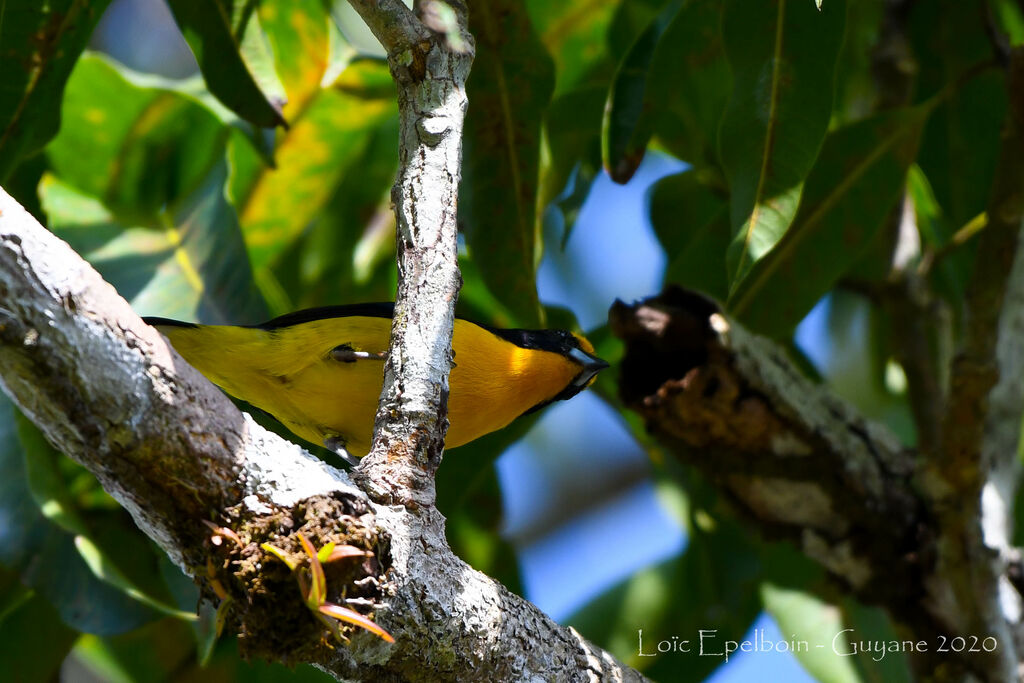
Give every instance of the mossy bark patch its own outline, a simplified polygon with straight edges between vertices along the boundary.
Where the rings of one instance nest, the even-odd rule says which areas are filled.
[[[388,539],[377,530],[374,517],[363,502],[340,494],[307,498],[289,509],[282,508],[256,516],[242,506],[229,509],[224,520],[218,520],[219,525],[234,532],[239,540],[215,534],[211,538],[215,562],[210,569],[210,578],[219,582],[231,599],[224,630],[238,633],[240,651],[243,656],[298,663],[329,660],[332,648],[341,646],[305,603],[298,574],[308,571],[309,561],[297,534],[302,533],[318,550],[329,543],[360,549],[367,554],[347,557],[323,564],[327,589],[326,601],[347,607],[371,618],[387,592],[385,575],[389,564]],[[297,566],[295,572],[283,561],[260,547],[266,542],[287,555]],[[347,640],[360,628],[340,622],[340,631]],[[204,596],[218,602],[212,587],[207,586]]]

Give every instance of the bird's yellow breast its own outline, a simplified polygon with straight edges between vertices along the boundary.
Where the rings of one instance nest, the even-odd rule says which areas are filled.
[[[362,456],[368,451],[383,379],[383,361],[363,358],[348,363],[337,360],[330,352],[344,343],[357,352],[381,354],[387,351],[391,322],[390,318],[351,316],[317,320],[271,330],[225,326],[161,327],[177,351],[203,374],[230,394],[274,415],[297,435],[321,446],[330,437],[342,437],[351,455]],[[531,408],[555,397],[580,370],[579,366],[558,353],[520,347],[471,322],[456,319],[453,336],[454,366],[450,372],[448,413],[450,424],[445,446],[456,447],[502,427]]]

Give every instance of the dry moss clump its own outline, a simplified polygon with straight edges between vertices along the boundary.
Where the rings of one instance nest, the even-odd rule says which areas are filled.
[[[218,604],[227,598],[225,632],[237,632],[241,655],[280,661],[326,661],[332,648],[342,646],[305,603],[297,574],[310,565],[299,538],[300,533],[318,550],[330,543],[346,551],[343,557],[323,564],[327,589],[327,601],[355,611],[371,619],[386,593],[384,576],[389,564],[387,539],[377,531],[365,503],[337,494],[306,499],[292,508],[257,516],[242,507],[229,509],[210,536],[212,550],[204,596]],[[300,566],[295,572],[262,545],[270,544]],[[346,640],[362,629],[340,621],[340,633]]]

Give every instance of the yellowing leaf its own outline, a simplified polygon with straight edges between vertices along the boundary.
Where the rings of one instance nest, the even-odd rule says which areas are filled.
[[[331,19],[321,0],[263,0],[259,5],[259,18],[271,44],[276,70],[285,89],[288,101],[283,110],[289,120],[298,115],[309,101],[321,88],[321,82],[327,69],[330,50],[328,27]]]
[[[281,133],[275,154],[276,168],[264,167],[257,157],[239,144],[233,144],[231,193],[238,209],[241,227],[254,269],[260,272],[299,236],[330,200],[338,184],[370,139],[369,131],[394,116],[396,104],[391,97],[369,97],[336,88],[319,90],[290,129]],[[386,71],[386,67],[377,62],[361,62],[349,66],[347,70]]]
[[[394,643],[394,638],[386,631],[371,620],[354,611],[332,603],[321,604],[318,610],[322,613],[333,618],[353,624],[371,632],[378,636],[387,642]]]

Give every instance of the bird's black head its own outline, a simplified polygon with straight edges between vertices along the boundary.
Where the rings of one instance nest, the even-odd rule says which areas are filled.
[[[530,413],[544,406],[551,402],[572,398],[593,383],[598,373],[610,365],[596,356],[592,345],[586,338],[569,331],[557,330],[493,329],[494,333],[512,343],[523,348],[547,351],[559,354],[577,366],[579,371],[565,388],[550,400],[531,409]]]

